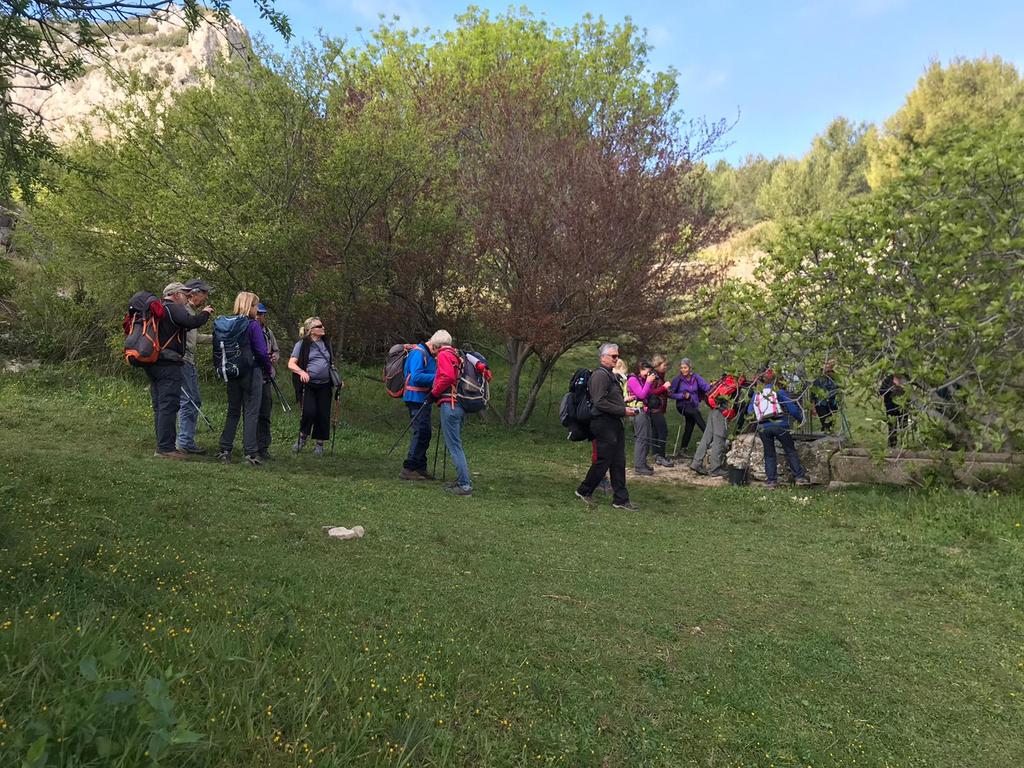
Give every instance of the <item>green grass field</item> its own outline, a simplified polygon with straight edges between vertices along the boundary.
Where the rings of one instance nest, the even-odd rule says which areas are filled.
[[[148,394],[141,375],[119,380],[51,368],[0,382],[0,766],[627,766],[1024,766],[1024,503],[1020,497],[949,491],[696,489],[646,485],[633,490],[638,514],[585,510],[571,494],[589,459],[588,447],[565,442],[540,408],[536,429],[510,433],[474,422],[464,435],[476,489],[472,499],[449,498],[434,484],[404,484],[395,478],[405,449],[383,456],[405,422],[400,408],[367,379],[352,376],[334,457],[289,456],[296,421],[276,412],[276,461],[266,467],[154,461]],[[346,543],[324,539],[320,526],[364,524],[366,538]],[[208,383],[211,416],[222,419],[223,395]]]

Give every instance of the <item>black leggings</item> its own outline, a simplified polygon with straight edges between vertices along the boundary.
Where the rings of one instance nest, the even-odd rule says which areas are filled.
[[[330,436],[330,416],[332,387],[330,383],[315,383],[311,382],[304,385],[301,400],[302,404],[300,426],[300,433],[311,437],[316,440],[327,440]]]
[[[666,444],[668,432],[668,427],[664,412],[650,414],[652,429],[652,451],[654,455],[662,458],[666,458]]]
[[[681,451],[685,452],[688,448],[693,432],[695,425],[699,427],[702,433],[706,430],[706,423],[698,408],[692,409],[683,409],[679,411],[685,422],[685,426],[682,438]]]

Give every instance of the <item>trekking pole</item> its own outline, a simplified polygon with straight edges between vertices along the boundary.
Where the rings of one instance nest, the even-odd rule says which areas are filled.
[[[337,387],[335,390],[334,401],[332,409],[332,426],[331,449],[331,455],[333,456],[334,452],[337,426],[340,416],[340,392],[341,388]]]
[[[195,401],[189,394],[185,388],[181,386],[181,391],[189,403],[195,408],[197,412],[203,419],[211,431],[216,431],[210,419],[206,415]]]
[[[296,446],[300,446],[299,450],[301,450],[302,424],[304,413],[304,403],[305,385],[301,383],[299,394],[299,421],[298,434],[296,442]]]
[[[437,437],[435,440],[435,453],[433,463],[432,474],[436,476],[436,467],[438,459],[438,453],[443,436],[441,433],[440,422],[439,418],[438,433]]]
[[[674,449],[673,456],[677,456],[679,455],[683,426],[684,425],[680,424],[677,430],[677,437],[674,445]]]
[[[430,400],[424,402],[414,415],[412,417],[407,425],[403,430],[394,444],[389,450],[386,455],[390,456],[402,441],[405,436],[411,428],[416,419],[419,415],[423,408],[427,406]]]
[[[286,400],[276,380],[273,376],[270,380],[273,388],[277,395],[283,412],[287,413],[291,411],[291,406],[287,404]]]

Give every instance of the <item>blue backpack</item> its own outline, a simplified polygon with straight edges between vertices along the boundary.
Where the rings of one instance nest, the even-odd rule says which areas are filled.
[[[226,381],[242,377],[253,369],[255,362],[250,340],[248,336],[250,319],[242,314],[233,316],[220,316],[215,319],[213,325],[213,359],[216,376]]]

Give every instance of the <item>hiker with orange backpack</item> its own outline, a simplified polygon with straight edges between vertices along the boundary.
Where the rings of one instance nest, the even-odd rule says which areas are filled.
[[[127,336],[125,346],[126,361],[144,368],[149,380],[157,446],[155,458],[184,459],[189,455],[176,448],[177,417],[180,405],[183,376],[182,370],[185,348],[185,331],[205,325],[213,311],[212,306],[206,306],[194,316],[185,307],[189,292],[185,285],[179,282],[167,284],[160,301],[150,294],[138,294],[132,299],[124,324]],[[145,355],[140,354],[139,338],[145,343]]]
[[[412,434],[408,453],[399,475],[400,479],[410,481],[434,480],[433,476],[427,471],[427,455],[432,435],[432,414],[429,400],[437,369],[436,355],[444,345],[451,345],[452,340],[449,333],[438,330],[428,341],[403,350],[404,355],[402,399],[409,413]]]

